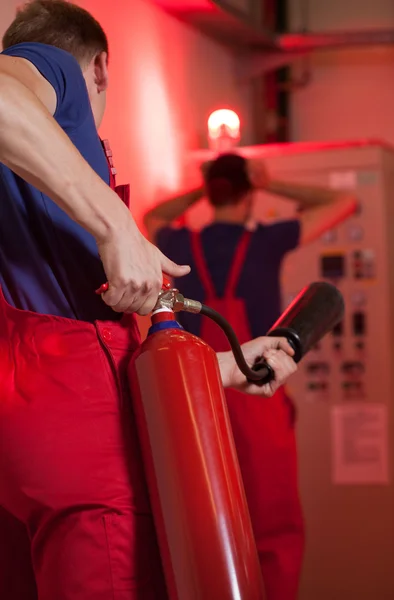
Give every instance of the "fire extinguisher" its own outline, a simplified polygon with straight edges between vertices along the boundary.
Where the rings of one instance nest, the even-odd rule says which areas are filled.
[[[264,589],[249,514],[227,411],[216,355],[212,349],[200,339],[182,329],[173,314],[181,310],[205,315],[215,320],[225,332],[231,345],[237,364],[248,380],[261,386],[276,375],[264,361],[258,361],[251,369],[246,363],[236,336],[227,321],[216,312],[198,302],[184,298],[178,291],[166,285],[160,295],[152,317],[152,324],[147,337],[131,360],[128,371],[148,486],[170,600],[264,600]],[[341,320],[344,308],[342,296],[336,288],[328,283],[318,282],[303,290],[267,335],[285,336],[294,349],[296,363],[320,339]]]

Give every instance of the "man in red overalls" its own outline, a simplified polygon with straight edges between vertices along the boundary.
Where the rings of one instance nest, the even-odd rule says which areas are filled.
[[[114,169],[108,144],[101,144],[97,131],[104,111],[107,82],[107,39],[100,25],[85,11],[65,1],[36,0],[20,11],[3,38],[4,51],[0,56],[0,543],[0,599],[11,600],[165,600],[166,596],[126,379],[126,366],[140,339],[133,313],[149,314],[157,299],[164,273],[176,278],[190,271],[170,261],[141,235],[127,207],[128,187],[114,189]],[[260,392],[270,396],[295,368],[288,345],[282,340],[259,339],[245,347],[250,364],[259,354],[267,357],[278,379]],[[218,355],[224,385],[243,387],[244,379],[229,354]],[[93,292],[108,280],[110,289],[101,297]],[[257,394],[257,386],[249,386]]]
[[[214,222],[200,232],[192,232],[185,228],[172,228],[171,223],[203,196],[203,187],[162,203],[146,214],[145,223],[152,240],[172,259],[186,261],[192,265],[192,272],[181,281],[182,292],[207,304],[227,317],[242,342],[255,336],[264,335],[280,315],[280,266],[284,255],[300,244],[309,243],[353,213],[357,204],[352,196],[328,190],[269,180],[262,162],[248,162],[239,155],[229,154],[221,156],[205,167],[205,190],[214,210]],[[294,426],[294,407],[282,388],[268,402],[231,390],[226,391],[228,407],[260,559],[268,600],[296,600],[302,564],[304,540],[303,518],[298,493],[296,448]],[[252,224],[250,218],[254,190],[259,188],[298,201],[301,210],[299,219],[270,225]],[[217,351],[226,350],[228,345],[221,331],[208,319],[180,315],[180,321],[186,329],[200,336]]]

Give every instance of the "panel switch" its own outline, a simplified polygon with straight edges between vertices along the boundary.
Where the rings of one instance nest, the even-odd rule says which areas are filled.
[[[309,374],[318,375],[325,375],[329,374],[330,370],[330,367],[328,363],[324,362],[312,362],[308,364],[307,363],[306,369]]]
[[[366,331],[366,317],[364,312],[358,311],[353,314],[353,320],[352,318],[353,326],[353,334],[356,336],[361,336],[365,335]]]
[[[364,364],[359,361],[347,361],[342,364],[341,368],[342,372],[351,375],[361,375],[365,372],[365,368]]]

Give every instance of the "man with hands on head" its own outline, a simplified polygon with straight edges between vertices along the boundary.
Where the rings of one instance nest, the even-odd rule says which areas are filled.
[[[203,166],[203,182],[199,188],[165,201],[152,208],[145,216],[145,223],[149,236],[169,258],[178,262],[186,262],[192,266],[192,271],[184,276],[180,285],[184,295],[204,303],[222,313],[230,323],[242,342],[264,335],[280,316],[280,268],[285,255],[299,246],[311,243],[323,233],[353,214],[356,208],[355,198],[350,194],[312,186],[271,180],[262,160],[247,160],[236,154],[224,154]],[[253,525],[268,600],[296,600],[301,571],[304,540],[304,527],[298,492],[296,444],[294,428],[295,407],[283,388],[275,388],[273,398],[265,402],[233,390],[226,390],[227,403]],[[298,204],[297,218],[270,224],[252,222],[255,192],[261,190],[281,196]],[[172,224],[205,194],[213,210],[213,221],[200,232],[191,231],[187,227],[175,228]],[[189,331],[200,336],[218,352],[226,347],[226,342],[216,326],[211,327],[208,319],[180,312],[179,321]]]

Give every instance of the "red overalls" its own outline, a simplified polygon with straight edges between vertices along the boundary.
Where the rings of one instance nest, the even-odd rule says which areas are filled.
[[[257,546],[268,600],[296,600],[303,557],[304,537],[303,518],[298,492],[296,447],[292,406],[282,387],[272,398],[266,399],[241,393],[234,390],[226,390],[227,403]],[[205,303],[222,314],[231,324],[241,343],[251,340],[251,335],[244,301],[235,295],[241,271],[246,258],[252,233],[245,231],[236,249],[223,298],[218,298],[206,265],[200,235],[194,231],[191,235],[192,251],[197,272],[205,292]],[[203,317],[201,337],[218,352],[229,350],[229,345],[223,333],[213,321]]]
[[[126,316],[119,322],[101,322],[89,323],[19,310],[11,307],[0,293],[0,600],[92,600],[163,600],[167,597],[150,509],[128,389],[126,367],[133,352],[140,342],[135,316]],[[123,185],[117,192],[127,202],[128,188]],[[111,182],[114,187],[114,170],[111,164]],[[105,145],[106,154],[111,162],[110,149]]]

